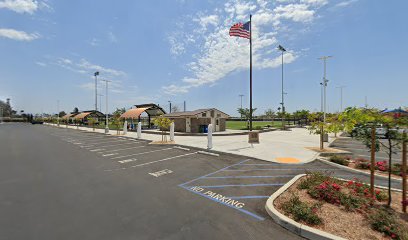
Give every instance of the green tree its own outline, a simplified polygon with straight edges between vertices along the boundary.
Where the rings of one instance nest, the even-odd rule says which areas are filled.
[[[272,120],[276,117],[276,113],[271,109],[267,109],[269,110],[266,110],[264,114],[265,116],[265,118]]]
[[[304,125],[302,124],[307,124],[308,122],[308,118],[310,114],[309,110],[298,110],[296,111],[292,114],[295,120],[297,120],[299,125],[302,126]]]
[[[172,122],[171,120],[162,116],[158,116],[154,121],[155,125],[159,126],[160,129],[162,133],[162,140],[163,142],[167,142],[167,137],[166,132],[169,128]]]
[[[95,126],[97,122],[97,119],[92,117],[90,118],[88,118],[88,125],[92,127],[93,129],[94,132],[95,130]]]

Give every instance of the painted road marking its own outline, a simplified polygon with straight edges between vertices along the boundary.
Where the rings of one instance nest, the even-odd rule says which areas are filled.
[[[107,154],[101,155],[104,157],[110,156],[117,155],[117,153],[109,153],[111,154]]]
[[[191,151],[189,150],[191,149],[178,146],[173,147],[176,149],[186,150],[184,151]]]
[[[161,170],[153,173],[149,173],[149,175],[151,175],[155,177],[159,177],[167,174],[173,173],[173,171],[168,169],[163,169],[165,170]]]
[[[197,152],[192,152],[194,153],[190,153],[176,156],[172,157],[166,158],[159,160],[154,161],[145,163],[132,166],[130,167],[138,167],[152,164],[154,163],[166,161],[178,158],[187,156],[195,154],[197,154]]]
[[[228,197],[228,198],[237,200],[238,199],[259,199],[268,198],[271,196],[231,196],[233,197]]]
[[[95,149],[89,150],[92,152],[102,151],[106,149],[101,148],[103,149]]]
[[[125,163],[136,161],[138,160],[134,158],[130,159],[129,159],[118,161],[118,162],[122,164]]]
[[[135,146],[137,147],[133,147],[118,149],[111,150],[108,152],[114,152],[126,150],[133,149],[142,148],[146,146]]]
[[[136,144],[136,142],[131,142],[129,143],[124,143],[112,145],[103,145],[98,147],[112,147],[121,146],[125,145]],[[96,145],[98,144],[93,144]]]
[[[237,210],[250,216],[253,217],[258,220],[262,220],[266,219],[256,214],[242,208],[246,205],[245,204],[240,202],[237,200],[230,199],[219,194],[209,191],[200,190],[200,188],[190,187],[179,185],[181,187],[187,190],[206,198]]]
[[[103,170],[106,171],[111,171],[124,170],[126,169],[139,167],[156,163],[160,162],[167,161],[174,159],[191,155],[196,154],[198,153],[196,152],[192,152],[194,153],[190,153],[176,156],[163,159],[149,162],[141,164],[130,166],[126,168],[111,169]]]
[[[339,170],[337,169],[295,169],[297,168],[289,169],[282,169],[277,168],[273,169],[251,169],[247,170],[237,169],[235,170],[229,169],[223,171],[272,171],[289,170],[294,170],[311,171],[309,170],[316,171],[320,171],[318,170],[322,171]]]
[[[122,156],[118,156],[110,159],[116,159],[121,158],[134,156],[146,154],[156,152],[167,150],[173,149],[171,148],[167,148],[163,149],[155,150],[144,152],[132,154]]]
[[[199,187],[208,188],[217,188],[234,187],[249,187],[266,186],[282,186],[285,184],[283,183],[275,183],[267,184],[261,183],[263,184],[235,184],[217,185],[201,186]]]
[[[272,176],[268,175],[264,176],[229,176],[211,177],[204,177],[207,179],[226,179],[243,178],[288,178],[296,176],[296,174],[292,174],[294,175],[276,175]]]

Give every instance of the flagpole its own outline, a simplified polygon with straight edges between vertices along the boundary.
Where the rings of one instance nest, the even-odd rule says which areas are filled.
[[[253,113],[252,102],[252,15],[250,15],[250,123],[249,130],[252,131],[252,117]]]

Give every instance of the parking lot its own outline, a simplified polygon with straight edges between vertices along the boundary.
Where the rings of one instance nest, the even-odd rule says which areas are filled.
[[[348,137],[345,137],[337,139],[331,144],[331,148],[332,147],[346,151],[350,152],[351,154],[350,155],[354,158],[361,158],[370,159],[370,149],[365,146],[361,141]],[[382,161],[387,160],[388,162],[388,155],[384,147],[380,146],[380,151],[376,153],[376,161]],[[395,148],[395,152],[397,153],[392,155],[393,162],[401,162],[402,158],[402,155],[401,148]],[[384,139],[380,139],[380,141],[386,144],[386,140]]]
[[[231,154],[209,155],[198,153],[203,150],[174,145],[156,145],[146,141],[77,130],[44,126],[15,125],[9,124],[0,129],[0,150],[5,154],[0,163],[0,211],[3,217],[0,221],[0,225],[5,227],[0,234],[0,239],[194,239],[299,239],[299,237],[285,230],[273,222],[264,209],[266,199],[276,190],[296,175],[310,171],[327,171],[344,178],[359,178],[368,182],[368,177],[339,169],[319,161],[301,165],[279,164],[267,162]],[[383,180],[378,179],[377,183],[386,184]],[[400,187],[394,183],[393,187]]]

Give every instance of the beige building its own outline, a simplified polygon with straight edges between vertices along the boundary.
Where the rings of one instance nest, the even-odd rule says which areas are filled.
[[[226,119],[230,117],[229,115],[214,108],[207,109],[200,109],[193,111],[179,112],[164,114],[164,117],[168,118],[174,121],[175,125],[175,132],[200,133],[206,133],[208,129],[208,125],[212,124],[213,128],[213,132],[225,131],[226,127]]]

